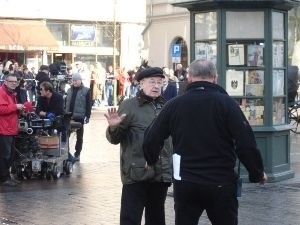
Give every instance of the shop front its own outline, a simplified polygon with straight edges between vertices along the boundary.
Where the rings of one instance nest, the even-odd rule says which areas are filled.
[[[34,67],[36,68],[41,64],[48,64],[47,55],[47,51],[54,51],[58,48],[58,44],[53,36],[46,26],[45,22],[41,21],[33,20],[8,20],[2,19],[0,22],[0,31],[2,35],[0,37],[0,61],[11,60],[17,61],[20,64],[26,64],[30,67]]]

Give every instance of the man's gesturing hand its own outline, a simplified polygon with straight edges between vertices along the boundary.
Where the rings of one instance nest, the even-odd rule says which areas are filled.
[[[126,114],[122,114],[120,117],[118,114],[116,108],[112,108],[108,109],[106,114],[103,115],[106,117],[106,118],[108,122],[109,126],[109,127],[114,128],[118,126],[123,120],[126,116]]]

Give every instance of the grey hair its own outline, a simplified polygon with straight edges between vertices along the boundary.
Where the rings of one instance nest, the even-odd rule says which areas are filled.
[[[192,62],[189,67],[189,76],[193,77],[212,78],[216,77],[217,73],[216,67],[213,62],[205,60],[197,59]]]

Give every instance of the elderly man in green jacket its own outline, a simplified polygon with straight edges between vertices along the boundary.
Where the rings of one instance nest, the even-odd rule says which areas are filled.
[[[121,202],[120,225],[124,225],[141,224],[142,215],[145,207],[145,221],[147,225],[165,225],[165,216],[164,205],[168,188],[171,183],[172,174],[171,167],[171,144],[169,140],[166,140],[158,162],[153,167],[148,167],[145,160],[142,147],[144,135],[146,129],[156,117],[160,111],[165,101],[161,96],[161,91],[164,77],[162,69],[156,67],[152,67],[142,71],[137,75],[137,79],[140,83],[141,90],[138,92],[136,97],[125,100],[120,106],[118,111],[114,108],[109,109],[107,114],[105,114],[109,125],[107,129],[106,136],[109,142],[113,144],[120,144],[121,156],[121,177],[123,185]]]

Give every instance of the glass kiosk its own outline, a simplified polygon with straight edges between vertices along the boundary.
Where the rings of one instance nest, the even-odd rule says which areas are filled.
[[[219,78],[219,84],[237,101],[246,117],[253,128],[258,146],[262,154],[269,183],[294,177],[294,173],[290,167],[290,127],[287,115],[287,64],[288,60],[287,47],[288,33],[287,18],[288,10],[296,6],[300,5],[300,1],[270,0],[266,1],[214,0],[182,1],[176,0],[173,5],[187,8],[190,12],[191,26],[191,38],[190,43],[191,61],[195,59],[208,59],[215,62],[218,70]],[[245,176],[246,170],[242,170]]]

